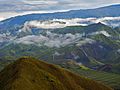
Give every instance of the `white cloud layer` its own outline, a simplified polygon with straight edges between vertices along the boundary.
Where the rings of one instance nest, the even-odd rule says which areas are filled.
[[[30,35],[17,39],[13,42],[18,43],[29,44],[27,45],[32,44],[37,44],[35,45],[40,46],[44,45],[48,47],[58,47],[56,48],[67,46],[65,45],[73,44],[77,42],[81,39],[83,34],[78,33],[74,34],[69,33],[62,35],[64,34],[58,34],[52,33],[48,31],[46,33],[47,35],[46,36],[42,35]]]
[[[120,4],[120,0],[0,0],[0,12],[7,12],[14,11],[18,12],[29,11],[42,11],[57,10],[68,10],[87,8],[92,8],[104,6],[114,4]]]
[[[83,36],[84,35],[79,33],[73,34],[69,33],[65,34],[58,34],[52,33],[48,31],[46,33],[47,35],[46,36],[39,34],[41,35],[28,35],[21,38],[19,38],[15,40],[14,41],[14,42],[19,44],[20,43],[28,45],[33,44],[39,46],[46,46],[51,48],[55,47],[58,48],[63,47],[69,45],[76,44],[74,45],[79,46],[84,45],[88,43],[91,44],[96,42],[97,41],[87,38],[82,38]]]
[[[50,29],[63,28],[69,26],[86,26],[92,24],[101,22],[102,23],[109,26],[114,27],[120,27],[120,17],[106,17],[102,18],[80,18],[66,19],[57,19],[42,21],[35,20],[33,21],[28,21],[24,23],[24,27],[20,30],[25,32],[28,31],[32,30],[30,28],[32,27],[46,29]]]
[[[104,31],[97,31],[99,32],[94,32],[89,34],[89,35],[93,35],[102,34],[107,37],[110,37],[111,36],[108,32]]]

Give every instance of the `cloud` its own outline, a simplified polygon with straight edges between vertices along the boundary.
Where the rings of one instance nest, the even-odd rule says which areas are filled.
[[[40,11],[44,10],[42,11],[57,10],[63,10],[68,9],[66,10],[76,9],[87,8],[91,8],[103,6],[105,5],[116,4],[120,3],[120,0],[105,0],[107,1],[103,0],[0,0],[0,12],[17,11],[15,12],[31,11]]]
[[[86,39],[81,40],[78,42],[77,42],[76,46],[80,46],[84,45],[88,43],[91,44],[96,42],[96,41],[89,38],[84,38]]]
[[[0,17],[0,21],[4,20],[5,18],[4,17]]]
[[[111,35],[106,31],[98,31],[96,32],[91,33],[88,35],[95,35],[102,34],[107,37],[111,37]]]
[[[95,40],[90,39],[88,38],[84,38],[83,40],[82,35],[84,35],[79,33],[73,34],[69,33],[65,34],[58,34],[52,33],[48,31],[46,33],[47,35],[46,36],[40,35],[31,35],[25,36],[21,38],[16,39],[14,42],[19,44],[20,43],[28,45],[33,44],[39,46],[46,46],[51,48],[55,47],[58,48],[63,47],[69,45],[75,44],[76,46],[80,46],[88,43],[90,44],[95,43]]]
[[[54,5],[59,3],[59,1],[53,0],[23,0],[23,2],[33,5]]]
[[[31,21],[26,21],[24,24],[23,31],[28,30],[29,30],[30,27],[40,28],[45,29],[50,29],[63,28],[69,26],[81,26],[79,25],[84,26],[88,25],[83,23],[86,22],[90,20],[88,17],[88,19],[76,18],[74,19],[57,19],[42,21],[35,20]]]
[[[65,34],[60,34],[52,33],[48,31],[47,30],[46,35],[41,35],[43,34],[37,35],[31,35],[25,36],[21,38],[16,39],[14,42],[16,43],[20,43],[29,45],[30,44],[34,44],[38,46],[42,46],[43,45],[49,47],[57,47],[57,48],[66,46],[67,45],[74,44],[79,41],[82,37],[83,34],[78,33],[74,34],[69,33]]]
[[[60,9],[58,10],[65,9],[74,9],[89,8],[93,8],[107,5],[114,4],[119,4],[120,2],[119,0],[105,0],[107,1],[103,0],[23,0],[24,2],[32,5],[45,5],[50,8],[55,9]]]
[[[86,26],[92,24],[101,22],[102,23],[109,26],[114,27],[120,27],[120,17],[105,17],[103,18],[80,18],[66,19],[57,19],[42,21],[41,20],[39,21],[40,20],[27,21],[24,23],[24,27],[19,31],[27,32],[25,31],[31,31],[31,28],[35,27],[34,28],[46,29],[50,29],[63,28],[69,26]]]

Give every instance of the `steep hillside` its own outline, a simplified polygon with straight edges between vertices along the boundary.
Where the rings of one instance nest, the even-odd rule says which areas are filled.
[[[68,71],[61,68],[60,67],[45,63],[46,62],[39,61],[33,58],[32,58],[25,57],[21,58],[15,62],[9,65],[3,70],[1,71],[0,76],[0,90],[112,90],[112,89],[108,87],[89,79],[76,75]]]

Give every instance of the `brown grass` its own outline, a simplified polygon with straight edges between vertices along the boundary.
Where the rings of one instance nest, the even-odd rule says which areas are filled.
[[[0,90],[112,90],[112,89],[102,84],[96,82],[87,78],[82,77],[78,75],[72,73],[57,66],[40,61],[33,58],[28,57],[25,57],[21,58],[15,62],[7,66],[0,74]]]

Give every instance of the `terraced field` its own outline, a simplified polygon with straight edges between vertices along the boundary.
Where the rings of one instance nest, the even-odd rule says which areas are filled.
[[[120,90],[120,75],[118,74],[108,73],[99,71],[87,70],[80,69],[76,68],[70,68],[68,69],[79,74],[87,77],[97,81],[100,82],[101,82],[109,86],[110,86],[116,90]]]

